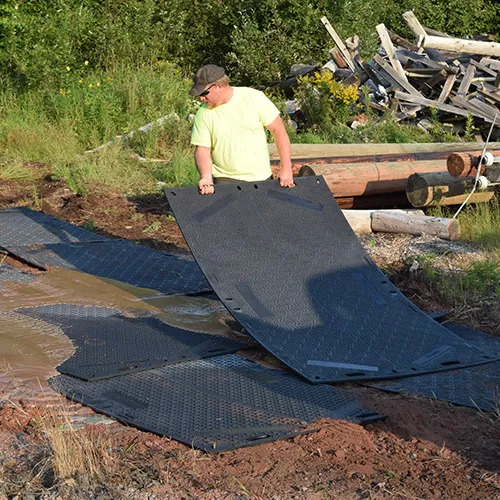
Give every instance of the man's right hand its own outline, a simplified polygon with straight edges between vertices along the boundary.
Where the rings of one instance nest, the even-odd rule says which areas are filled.
[[[198,186],[200,194],[204,195],[207,194],[213,194],[214,192],[214,188],[213,179],[211,178],[201,178],[199,182],[198,181]]]

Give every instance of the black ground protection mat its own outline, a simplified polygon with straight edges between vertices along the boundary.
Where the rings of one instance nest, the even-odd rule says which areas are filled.
[[[49,244],[32,248],[25,246],[5,246],[6,250],[17,257],[29,263],[45,269],[49,267],[61,267],[73,269],[101,277],[113,279],[143,288],[148,288],[168,294],[184,294],[197,293],[212,290],[197,263],[189,256],[179,256],[162,253],[126,240],[109,240],[101,242],[87,243]]]
[[[478,366],[396,380],[392,381],[368,382],[365,385],[390,392],[403,393],[409,393],[417,395],[450,402],[459,405],[468,406],[486,411],[498,411],[500,407],[500,361]],[[458,335],[471,345],[491,355],[500,355],[500,338],[495,336],[454,323],[446,323],[445,326]]]
[[[348,391],[325,385],[312,385],[292,374],[280,370],[270,369],[236,355],[228,355],[140,372],[103,381],[85,382],[66,376],[59,376],[50,380],[51,386],[68,398],[82,403],[101,413],[144,430],[171,437],[188,445],[213,453],[290,437],[303,433],[306,426],[322,418],[343,419],[359,423],[377,420],[384,416],[361,408]]]
[[[20,282],[30,282],[34,279],[34,275],[26,272],[4,263],[0,263],[0,289],[3,282],[7,281]]]
[[[23,207],[0,210],[0,246],[42,244],[66,242],[84,242],[103,241],[105,238],[96,234],[74,225],[46,214]]]
[[[351,229],[322,178],[306,177],[296,179],[296,187],[289,189],[281,188],[277,181],[218,185],[214,195],[199,195],[195,188],[165,189],[165,193],[182,231],[199,265],[222,302],[253,337],[288,366],[313,382],[334,382],[348,380],[394,378],[447,369],[453,366],[485,362],[488,357],[471,348],[458,337],[430,318],[401,294],[369,258]]]
[[[16,312],[59,326],[78,348],[73,355],[57,367],[58,371],[85,380],[106,378],[169,364],[235,352],[248,346],[234,340],[220,336],[198,333],[179,329],[168,325],[155,318],[128,318],[123,316],[115,309],[59,304],[55,305],[20,309]]]

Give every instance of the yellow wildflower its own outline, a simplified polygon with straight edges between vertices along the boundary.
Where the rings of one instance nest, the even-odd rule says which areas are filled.
[[[91,83],[87,86],[90,88],[94,87],[93,86],[93,84]]]
[[[98,87],[102,84],[99,82],[97,82],[96,85]]]
[[[69,66],[66,66],[66,70],[69,72],[71,69]]]
[[[85,66],[88,66],[89,62],[88,60],[85,60],[84,63]]]
[[[79,83],[82,84],[84,80],[83,79],[79,79]]]

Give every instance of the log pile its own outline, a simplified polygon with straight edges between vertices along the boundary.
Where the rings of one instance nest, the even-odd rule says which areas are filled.
[[[456,130],[464,130],[469,116],[478,129],[490,126],[500,129],[500,43],[452,38],[447,35],[422,26],[413,12],[409,11],[402,15],[415,38],[410,41],[390,31],[381,23],[376,27],[380,40],[379,52],[372,60],[365,62],[360,58],[358,37],[350,38],[344,43],[325,17],[321,19],[336,46],[331,50],[332,60],[326,67],[333,71],[337,78],[349,83],[368,85],[372,98],[371,107],[377,111],[394,114],[397,120],[416,120],[421,128],[426,129],[429,125],[430,109],[438,110],[441,121],[447,121]]]

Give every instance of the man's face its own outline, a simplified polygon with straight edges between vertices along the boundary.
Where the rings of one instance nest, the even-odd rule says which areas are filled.
[[[220,99],[220,87],[214,84],[210,84],[205,87],[203,92],[199,96],[200,100],[204,103],[210,108],[216,107],[219,103]]]

